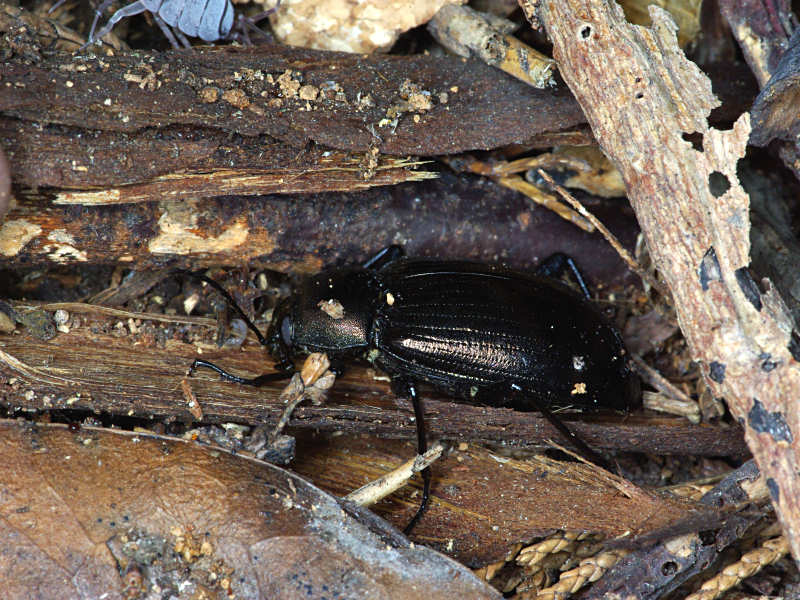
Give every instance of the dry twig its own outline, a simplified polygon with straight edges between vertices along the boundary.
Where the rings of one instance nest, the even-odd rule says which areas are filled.
[[[664,10],[650,6],[652,28],[630,26],[618,4],[587,0],[547,1],[535,4],[523,1],[528,14],[536,13],[548,32],[560,72],[583,108],[598,142],[622,175],[654,262],[672,291],[680,327],[715,396],[725,396],[735,418],[746,424],[746,439],[771,489],[771,496],[796,558],[800,557],[800,447],[800,414],[796,409],[796,390],[800,388],[800,338],[793,330],[792,318],[775,289],[765,280],[764,294],[749,273],[749,198],[737,179],[736,165],[745,152],[750,129],[747,113],[738,119],[731,130],[721,131],[708,127],[708,114],[718,104],[707,77],[684,57],[675,39],[675,25]],[[703,151],[695,150],[684,136],[696,132],[703,133]]]
[[[427,451],[409,460],[385,475],[348,494],[345,499],[363,506],[371,506],[404,486],[414,474],[429,466],[440,457],[444,449],[442,443],[437,443]]]

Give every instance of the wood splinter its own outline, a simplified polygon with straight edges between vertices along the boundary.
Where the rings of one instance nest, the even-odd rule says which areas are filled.
[[[374,504],[403,487],[411,478],[414,474],[423,470],[437,460],[443,454],[444,446],[438,442],[422,455],[418,455],[402,464],[398,467],[380,478],[370,482],[347,495],[345,499],[353,502],[362,506],[370,506]]]

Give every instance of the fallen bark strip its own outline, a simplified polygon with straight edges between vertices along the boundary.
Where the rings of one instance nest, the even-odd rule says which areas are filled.
[[[212,327],[193,326],[184,322],[168,323],[72,313],[68,331],[44,342],[21,332],[0,336],[0,400],[5,407],[29,410],[70,409],[157,419],[195,421],[179,384],[196,356],[219,363],[234,372],[260,374],[275,369],[262,346],[249,342],[240,350],[219,350],[211,341]],[[657,454],[740,455],[745,451],[738,426],[694,426],[682,419],[636,415],[565,415],[561,416],[591,447],[632,450]],[[302,405],[295,410],[290,425],[330,431],[361,432],[413,439],[416,431],[409,404],[390,393],[387,382],[375,381],[373,371],[355,367],[336,381],[329,401],[323,406]],[[559,439],[556,431],[537,413],[523,413],[507,409],[461,405],[426,393],[426,419],[431,437],[499,442],[522,447],[542,447],[548,439]],[[188,380],[206,422],[275,423],[284,410],[279,398],[284,382],[257,389],[223,382],[214,373],[200,372]]]
[[[365,57],[276,46],[255,49],[209,48],[188,53],[134,53],[102,58],[56,54],[41,56],[33,67],[25,55],[16,54],[0,67],[3,91],[0,108],[0,144],[8,150],[17,184],[85,189],[90,187],[139,183],[171,173],[238,168],[289,169],[287,176],[294,175],[292,160],[315,158],[306,146],[312,141],[330,148],[359,153],[374,149],[387,154],[428,156],[521,143],[544,148],[566,134],[574,136],[586,119],[566,89],[535,90],[489,67],[451,58],[383,56]],[[728,66],[715,85],[732,106],[744,109],[757,90]],[[209,184],[204,195],[232,193]]]
[[[552,41],[560,72],[583,107],[600,145],[622,174],[653,259],[672,291],[680,327],[714,394],[725,397],[734,416],[746,426],[746,440],[761,469],[796,559],[800,558],[800,460],[797,435],[800,430],[800,413],[796,409],[796,395],[800,385],[800,341],[781,299],[767,282],[764,294],[749,275],[749,199],[737,180],[736,163],[744,154],[750,122],[745,114],[730,131],[717,131],[708,127],[707,116],[716,103],[706,77],[685,58],[676,43],[674,25],[665,11],[651,6],[652,28],[631,27],[617,4],[590,0],[539,3],[540,17]],[[703,133],[703,152],[696,151],[682,136],[694,132]]]
[[[142,129],[189,125],[252,136],[266,134],[300,149],[311,141],[341,151],[365,151],[374,145],[383,153],[397,155],[437,155],[523,143],[540,133],[561,131],[579,124],[584,116],[567,90],[538,90],[480,62],[447,57],[360,55],[317,51],[283,46],[261,46],[252,48],[219,47],[167,52],[135,52],[100,57],[59,53],[42,57],[35,65],[16,56],[0,65],[0,78],[4,86],[0,101],[0,113],[39,123],[130,133]]]
[[[664,528],[697,514],[697,505],[636,487],[590,465],[554,460],[545,456],[531,456],[525,459],[510,458],[475,445],[460,444],[451,449],[432,465],[432,495],[429,507],[410,536],[415,541],[442,552],[473,568],[503,560],[516,543],[528,543],[535,537],[551,534],[552,530],[589,531],[610,538],[624,534],[635,536]],[[415,453],[414,443],[360,436],[320,434],[306,430],[297,434],[297,453],[289,468],[325,490],[340,496],[382,475]],[[404,526],[418,507],[422,479],[417,477],[412,483],[371,509],[400,528]]]
[[[422,166],[414,161],[395,157],[327,150],[315,144],[300,149],[265,135],[246,137],[208,128],[179,126],[162,129],[146,129],[134,132],[113,132],[55,125],[44,127],[30,121],[0,117],[0,147],[12,149],[10,166],[16,186],[36,189],[44,187],[59,188],[52,199],[55,204],[77,204],[92,205],[203,198],[208,196],[337,191],[350,191],[436,177],[435,173],[413,169]]]
[[[727,21],[736,40],[762,91],[751,109],[753,124],[751,143],[758,145],[766,145],[769,136],[779,133],[783,141],[778,145],[778,152],[785,166],[800,180],[800,147],[795,136],[789,130],[797,127],[797,93],[791,91],[794,87],[786,76],[795,71],[797,49],[791,49],[797,42],[797,34],[792,37],[792,23],[795,18],[790,1],[784,0],[766,3],[756,0],[721,0],[718,7]],[[762,130],[770,110],[777,110],[780,114],[775,119],[775,125],[766,132]]]
[[[596,283],[610,285],[631,279],[630,273],[600,235],[582,232],[551,212],[528,202],[523,196],[482,178],[444,173],[440,179],[368,190],[353,194],[335,193],[294,196],[279,195],[254,198],[229,197],[199,202],[189,201],[99,207],[53,206],[46,197],[24,198],[0,226],[0,268],[12,268],[48,264],[102,263],[127,265],[142,270],[172,266],[191,268],[224,264],[312,272],[337,262],[359,262],[390,243],[404,242],[409,256],[459,257],[488,261],[505,261],[516,268],[529,268],[556,250],[571,254]],[[619,211],[617,202],[589,206],[631,248],[638,232],[632,216]]]
[[[762,513],[756,510],[751,510],[729,515],[722,526],[715,532],[713,543],[702,539],[700,533],[711,528],[708,523],[701,524],[698,531],[676,538],[672,536],[652,546],[645,543],[618,563],[594,586],[583,597],[589,600],[598,600],[609,597],[651,599],[662,598],[693,577],[705,571],[720,555],[763,520]],[[729,507],[740,507],[749,502],[760,504],[766,500],[766,490],[758,469],[753,461],[748,461],[741,467],[727,476],[700,500],[700,504],[725,510]]]
[[[55,599],[172,597],[253,600],[272,598],[380,598],[388,600],[413,600],[423,588],[427,600],[499,600],[503,597],[453,561],[421,545],[415,545],[369,511],[327,495],[297,475],[263,461],[168,436],[93,427],[69,428],[63,425],[0,421],[0,460],[5,467],[0,474],[3,501],[0,512],[4,543],[0,547],[0,572],[3,578],[3,599],[20,600],[33,597]]]

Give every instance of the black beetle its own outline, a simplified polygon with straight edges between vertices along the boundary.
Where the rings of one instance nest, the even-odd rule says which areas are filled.
[[[278,371],[251,379],[239,378],[206,361],[196,360],[192,367],[210,367],[229,380],[253,386],[291,376],[294,370],[292,355],[324,351],[338,371],[346,362],[363,357],[390,376],[394,393],[412,400],[416,416],[419,454],[427,450],[426,437],[417,384],[426,383],[462,402],[542,412],[572,443],[596,462],[604,462],[551,413],[552,408],[572,407],[587,410],[611,409],[628,411],[639,399],[639,382],[630,369],[620,334],[589,301],[551,277],[571,268],[584,293],[589,294],[572,260],[559,253],[544,261],[534,274],[479,263],[405,258],[401,247],[391,245],[361,266],[330,269],[310,278],[275,308],[266,337],[262,336],[218,283],[203,277],[227,298],[275,358]],[[405,531],[410,531],[427,505],[431,471],[425,469],[422,505]],[[340,305],[341,313],[323,309],[326,305]]]

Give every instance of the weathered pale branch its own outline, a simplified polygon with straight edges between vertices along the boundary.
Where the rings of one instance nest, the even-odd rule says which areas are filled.
[[[795,475],[800,469],[796,432],[800,431],[800,413],[795,409],[800,380],[800,342],[781,299],[766,280],[764,294],[749,275],[749,199],[736,176],[737,161],[743,156],[750,129],[749,115],[743,115],[729,132],[708,127],[707,116],[716,103],[708,77],[684,57],[675,40],[675,25],[663,10],[651,7],[652,28],[629,25],[619,5],[605,0],[549,1],[540,3],[538,16],[552,41],[560,72],[580,103],[603,150],[621,172],[654,261],[672,290],[680,326],[715,395],[725,397],[735,418],[746,424],[746,439],[764,475],[796,560],[800,555],[800,481]],[[694,149],[683,135],[698,132],[704,135],[702,151]]]

